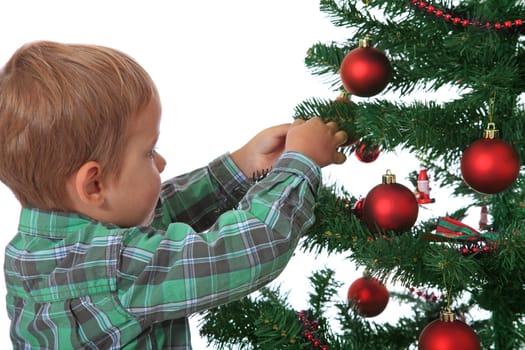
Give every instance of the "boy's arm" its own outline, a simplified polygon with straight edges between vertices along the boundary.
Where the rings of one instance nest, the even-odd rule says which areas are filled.
[[[292,255],[299,239],[314,221],[313,213],[316,193],[320,182],[320,168],[309,159],[297,153],[287,152],[279,159],[271,173],[263,180],[252,187],[241,201],[237,209],[224,212],[206,233],[197,234],[190,226],[180,223],[171,224],[165,232],[160,233],[153,231],[148,234],[129,234],[125,238],[121,252],[121,268],[128,267],[121,271],[119,282],[119,294],[123,305],[135,315],[157,321],[184,316],[240,298],[268,283],[281,273]]]
[[[284,150],[287,133],[291,126],[290,122],[267,128],[259,132],[240,148],[230,154],[226,154],[210,163],[207,167],[173,179],[165,183],[160,198],[160,206],[153,225],[158,228],[165,229],[172,222],[184,222],[190,225],[197,231],[202,231],[210,227],[221,213],[236,206],[247,191],[250,185],[247,179],[252,177],[254,173],[266,171],[272,167]]]
[[[193,227],[195,231],[203,231],[209,228],[216,220],[220,214],[235,207],[250,187],[248,180],[232,160],[229,154],[224,154],[211,162],[208,166],[200,168],[188,173],[171,179],[163,183],[153,226],[159,229],[167,229],[168,225],[174,222],[183,222]]]

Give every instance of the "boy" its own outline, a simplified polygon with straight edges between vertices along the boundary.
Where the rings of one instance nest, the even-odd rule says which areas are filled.
[[[262,131],[236,152],[222,155],[205,167],[161,183],[160,176],[166,160],[154,150],[159,131],[161,108],[156,87],[147,73],[133,59],[118,51],[98,46],[36,42],[21,47],[7,63],[0,75],[0,178],[13,192],[23,206],[18,232],[6,248],[4,268],[7,288],[7,308],[11,323],[11,339],[15,349],[190,349],[187,315],[241,298],[271,281],[283,270],[301,236],[313,221],[313,208],[320,179],[320,167],[344,162],[345,156],[336,150],[348,137],[332,123],[323,124],[318,118],[272,127]],[[247,180],[254,172],[269,168],[273,169],[264,179],[252,185]]]

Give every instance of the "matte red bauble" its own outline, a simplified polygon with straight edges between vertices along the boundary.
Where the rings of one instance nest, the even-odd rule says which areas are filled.
[[[418,349],[421,350],[481,350],[479,338],[476,333],[467,325],[459,320],[455,320],[454,314],[450,312],[445,312],[441,314],[440,319],[432,322],[425,327],[419,336]]]
[[[493,128],[485,130],[485,137],[474,142],[464,150],[461,161],[461,172],[464,180],[470,187],[479,192],[486,194],[495,194],[503,191],[512,185],[518,177],[520,168],[520,161],[517,153],[512,146],[503,140],[495,137]]]
[[[347,295],[348,303],[356,313],[364,317],[374,317],[380,314],[387,306],[389,299],[389,293],[387,289],[380,281],[375,278],[367,277],[361,277],[353,282],[349,288]]]
[[[370,97],[375,95],[382,91],[390,81],[392,73],[392,69],[389,60],[383,52],[370,46],[370,41],[367,39],[361,39],[358,47],[349,52],[344,58],[340,67],[340,75],[343,86],[350,93],[362,97]]]
[[[395,176],[388,171],[383,177],[383,183],[376,186],[366,195],[366,199],[363,206],[363,217],[368,226],[371,231],[381,231],[392,230],[396,232],[400,232],[405,231],[411,228],[417,220],[419,207],[414,193],[405,186],[401,184],[396,183]]]

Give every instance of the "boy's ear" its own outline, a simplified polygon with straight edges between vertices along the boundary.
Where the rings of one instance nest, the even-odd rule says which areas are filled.
[[[102,180],[102,171],[100,164],[95,161],[88,161],[78,169],[73,178],[73,185],[78,199],[85,204],[99,206],[104,203],[104,194],[103,192],[104,188]]]

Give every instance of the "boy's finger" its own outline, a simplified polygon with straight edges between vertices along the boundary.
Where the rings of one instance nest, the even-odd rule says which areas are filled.
[[[348,140],[348,136],[346,132],[342,130],[340,130],[335,133],[334,137],[336,141],[338,146],[345,144]]]
[[[332,121],[329,122],[328,123],[327,121],[326,126],[329,128],[334,132],[336,132],[338,129],[338,127],[336,123]]]
[[[292,123],[290,127],[293,127],[304,123],[306,122],[302,119],[298,119],[300,118],[296,119],[295,119],[293,123]]]
[[[292,125],[291,123],[286,123],[284,124],[277,125],[270,127],[268,130],[273,133],[271,134],[280,135],[286,135],[287,132]]]
[[[337,152],[334,157],[334,164],[343,164],[346,160],[347,158],[345,154],[341,152]]]

